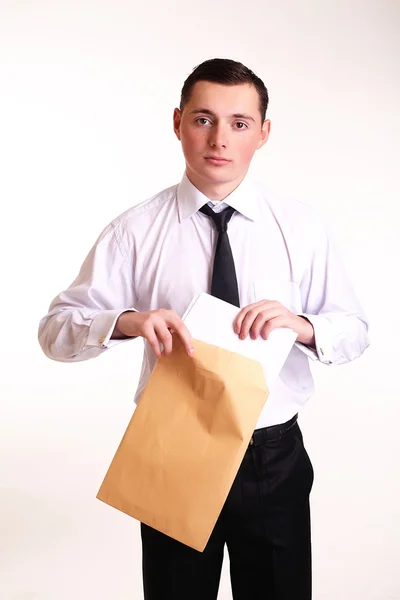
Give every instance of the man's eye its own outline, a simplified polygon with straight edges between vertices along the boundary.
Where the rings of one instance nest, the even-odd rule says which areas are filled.
[[[208,122],[208,119],[203,117],[199,117],[201,118],[196,119],[196,122],[199,122],[201,124],[207,124],[203,122]]]
[[[247,128],[247,124],[243,122],[237,122],[236,125],[241,125],[241,127],[236,127],[239,129],[243,129]]]

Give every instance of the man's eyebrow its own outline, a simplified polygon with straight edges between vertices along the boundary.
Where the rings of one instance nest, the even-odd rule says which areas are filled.
[[[204,108],[196,108],[191,110],[189,114],[195,114],[200,113],[209,115],[215,117],[216,115],[211,110]],[[249,120],[255,122],[255,119],[249,115],[242,113],[237,113],[230,115],[230,117],[237,118],[241,118]]]

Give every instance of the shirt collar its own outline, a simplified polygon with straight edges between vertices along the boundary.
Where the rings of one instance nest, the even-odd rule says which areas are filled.
[[[239,212],[248,219],[255,221],[259,215],[258,196],[254,184],[246,175],[237,188],[222,201],[227,204]],[[204,205],[208,203],[210,199],[206,196],[192,184],[185,172],[181,181],[178,186],[177,195],[179,218],[181,222],[185,219],[190,217],[194,214]]]

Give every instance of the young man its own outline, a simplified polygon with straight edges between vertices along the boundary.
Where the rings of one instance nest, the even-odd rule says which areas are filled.
[[[157,359],[172,352],[172,329],[182,338],[189,356],[193,354],[191,335],[180,318],[197,293],[207,291],[239,306],[234,328],[240,339],[266,337],[276,327],[290,327],[299,335],[264,408],[236,478],[208,544],[202,554],[142,524],[144,590],[146,600],[216,600],[225,544],[229,551],[233,599],[311,600],[311,559],[309,499],[314,474],[297,423],[297,412],[314,391],[307,357],[329,364],[341,364],[359,357],[368,345],[367,323],[325,227],[313,208],[270,192],[246,176],[252,157],[268,140],[271,122],[265,118],[269,95],[262,81],[243,64],[218,58],[200,64],[186,80],[182,90],[180,109],[174,111],[174,132],[181,142],[187,168],[181,182],[120,215],[104,230],[87,257],[76,280],[52,302],[48,315],[41,321],[39,339],[45,354],[58,361],[78,361],[95,357],[120,340],[141,336],[146,340],[142,372],[136,396],[138,400]]]

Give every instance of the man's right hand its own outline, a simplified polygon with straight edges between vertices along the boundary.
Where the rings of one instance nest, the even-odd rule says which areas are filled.
[[[163,355],[168,356],[172,351],[172,336],[171,332],[176,332],[181,339],[189,356],[193,356],[194,352],[192,338],[185,324],[175,311],[164,309],[159,309],[147,312],[138,312],[128,311],[121,314],[118,319],[111,338],[134,337],[141,336],[148,341],[158,359],[160,359]],[[160,344],[163,345],[164,351],[161,350]]]

